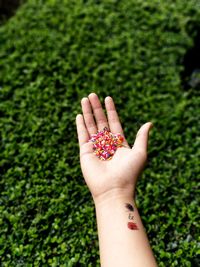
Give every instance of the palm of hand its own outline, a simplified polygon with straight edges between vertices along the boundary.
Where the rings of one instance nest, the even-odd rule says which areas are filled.
[[[88,142],[90,135],[108,126],[113,133],[119,133],[124,136],[123,132],[112,98],[108,97],[105,99],[106,111],[107,109],[108,122],[104,113],[99,100],[96,94],[93,93],[89,95],[89,99],[85,98],[82,99],[82,104],[83,116],[78,114],[76,121],[80,147],[80,158],[83,175],[88,186],[94,198],[104,194],[110,191],[119,189],[126,190],[130,195],[134,193],[137,177],[144,167],[147,156],[147,149],[148,133],[152,124],[148,123],[142,126],[137,135],[133,149],[130,148],[126,140],[124,140],[124,147],[118,148],[112,159],[107,161],[102,161],[93,154],[92,143]],[[96,124],[94,120],[94,116],[96,120]]]

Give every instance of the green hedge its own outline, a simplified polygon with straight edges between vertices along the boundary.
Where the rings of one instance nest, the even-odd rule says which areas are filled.
[[[147,0],[106,0],[100,1],[84,0],[28,0],[20,7],[15,15],[0,27],[0,130],[1,134],[0,161],[0,259],[2,267],[37,266],[99,266],[98,241],[94,208],[90,194],[83,180],[80,168],[75,123],[75,115],[80,112],[80,99],[93,91],[99,94],[102,100],[107,95],[113,96],[123,124],[128,141],[132,144],[139,126],[149,120],[153,121],[155,126],[150,136],[149,161],[137,187],[137,202],[155,254],[160,266],[196,266],[200,263],[199,188],[198,179],[200,175],[199,157],[200,153],[200,123],[199,93],[195,88],[184,89],[181,79],[184,68],[183,64],[186,53],[194,45],[193,41],[197,33],[200,21],[199,1],[173,0]]]

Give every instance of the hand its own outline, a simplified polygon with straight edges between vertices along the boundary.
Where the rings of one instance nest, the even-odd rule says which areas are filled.
[[[134,196],[137,179],[144,167],[147,159],[147,148],[149,131],[152,126],[151,122],[145,123],[139,130],[135,139],[134,146],[130,148],[124,136],[123,130],[116,111],[114,103],[111,97],[105,97],[105,105],[107,113],[107,119],[105,115],[97,95],[92,92],[87,98],[83,98],[81,102],[83,115],[79,114],[76,118],[76,122],[80,149],[80,157],[81,167],[85,181],[88,186],[95,202],[96,200],[109,197],[114,195],[123,194],[130,196]],[[101,161],[93,152],[93,146],[92,142],[87,142],[90,138],[91,134],[95,134],[99,130],[103,130],[105,127],[109,128],[112,133],[120,133],[124,138],[123,147],[118,148],[112,159],[107,161]]]

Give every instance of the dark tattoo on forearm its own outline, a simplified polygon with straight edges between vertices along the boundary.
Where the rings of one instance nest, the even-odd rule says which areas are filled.
[[[133,212],[134,212],[134,208],[131,204],[127,203],[126,202],[125,206],[128,210],[129,211],[128,219],[133,221],[134,219],[134,217],[132,213],[129,212]],[[132,230],[138,230],[137,224],[133,222],[130,222],[130,220],[127,224],[128,228]]]
[[[132,216],[131,213],[129,213],[128,219],[131,220],[135,219],[134,218],[133,214]]]
[[[126,208],[130,211],[134,211],[134,209],[132,205],[128,203],[126,203]]]

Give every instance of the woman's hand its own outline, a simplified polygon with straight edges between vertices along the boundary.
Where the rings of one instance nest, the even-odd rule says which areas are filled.
[[[113,101],[111,97],[106,97],[105,103],[107,114],[107,119],[102,109],[101,104],[96,94],[92,93],[88,98],[83,98],[81,102],[82,106],[83,115],[78,114],[76,120],[80,149],[80,154],[81,166],[84,178],[92,194],[95,204],[100,251],[100,256],[101,266],[109,267],[114,266],[118,267],[125,266],[142,266],[157,267],[148,239],[133,197],[138,176],[144,167],[147,157],[147,150],[148,134],[152,124],[148,122],[141,127],[137,134],[134,146],[130,148],[125,138],[124,140],[123,147],[119,147],[111,160],[105,161],[101,161],[93,152],[93,143],[88,141],[92,134],[96,134],[98,130],[103,130],[106,126],[113,133],[119,133],[124,136],[123,131]]]
[[[144,167],[147,159],[147,148],[149,131],[152,126],[152,122],[145,123],[139,130],[135,139],[134,146],[130,148],[124,136],[123,148],[118,148],[112,159],[107,161],[101,161],[93,152],[93,146],[92,142],[88,142],[92,134],[96,134],[98,130],[102,130],[106,127],[109,128],[112,133],[120,133],[123,137],[124,135],[122,127],[117,114],[114,103],[111,97],[105,97],[105,105],[107,113],[107,119],[97,95],[95,93],[91,93],[87,98],[83,98],[81,102],[83,115],[79,114],[76,118],[76,122],[80,149],[80,156],[81,166],[84,178],[92,194],[94,201],[101,201],[112,196],[123,195],[133,197],[134,195],[137,179]]]

